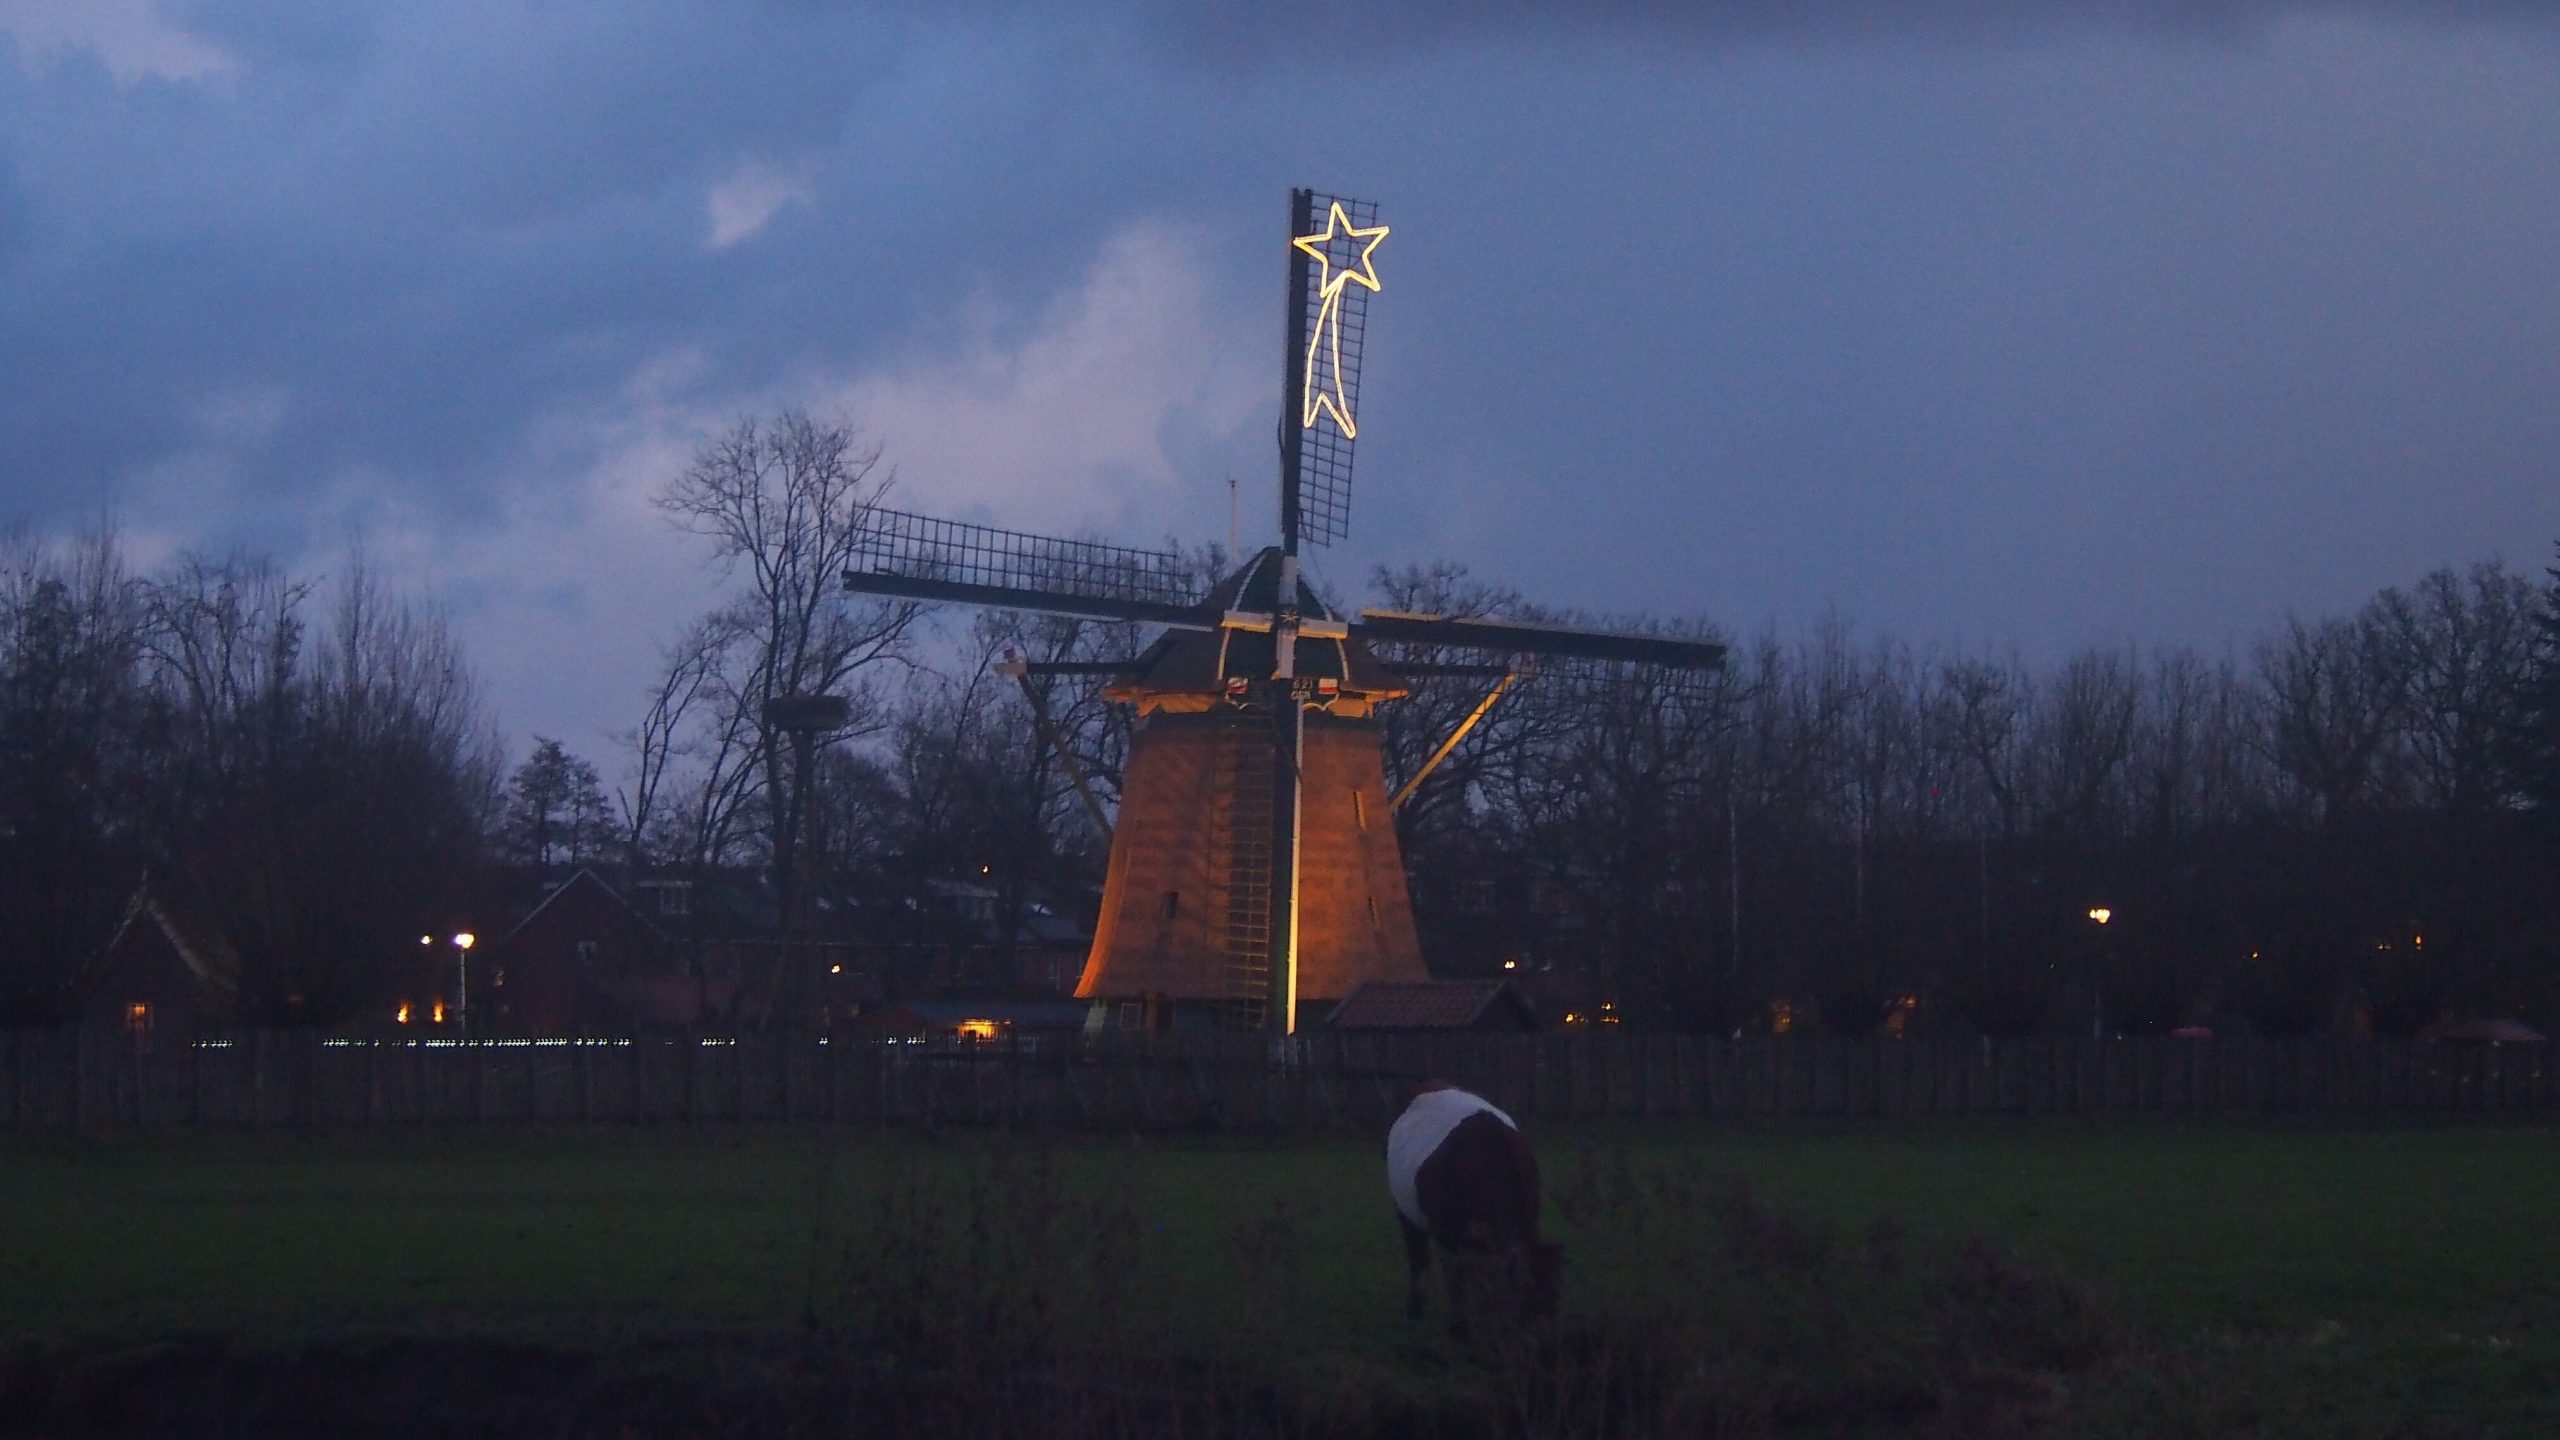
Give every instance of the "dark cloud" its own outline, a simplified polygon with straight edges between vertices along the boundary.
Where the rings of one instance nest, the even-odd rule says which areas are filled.
[[[75,524],[107,493],[170,507],[153,523],[207,541],[326,547],[350,511],[545,557],[520,529],[533,500],[574,508],[598,466],[669,463],[668,437],[631,437],[788,399],[895,395],[902,425],[1000,428],[1013,448],[884,433],[894,455],[967,455],[980,474],[907,467],[912,502],[1065,491],[1131,540],[1225,537],[1225,477],[1238,476],[1247,533],[1268,508],[1270,406],[1238,412],[1225,379],[1133,405],[1114,386],[1186,384],[1165,365],[1129,364],[1123,332],[1072,318],[1150,279],[1102,258],[1136,252],[1182,270],[1183,306],[1142,312],[1199,354],[1279,378],[1277,224],[1291,182],[1379,198],[1396,228],[1374,321],[1354,539],[1321,562],[1348,589],[1371,561],[1458,557],[1561,603],[1800,624],[1831,603],[1906,634],[2052,647],[2107,634],[2209,639],[2500,548],[2531,555],[2553,529],[2560,438],[2549,357],[2560,319],[2560,119],[2538,5],[2367,3],[1290,6],[858,7],[823,4],[365,8],[210,0],[163,12],[232,65],[214,78],[135,77],[71,51],[32,64],[0,45],[0,511]],[[1064,327],[1100,358],[1090,382],[1186,480],[1168,489],[1123,447],[1086,445],[1084,470],[986,418]],[[716,236],[712,195],[726,185],[764,196]],[[541,602],[614,616],[616,597],[582,590]]]
[[[1934,44],[2008,44],[2101,31],[2178,41],[2246,39],[2290,18],[2346,18],[2430,27],[2527,24],[2550,30],[2560,19],[2543,0],[2068,0],[1800,0],[1591,0],[1567,5],[1544,0],[1448,0],[1382,5],[1346,0],[1271,0],[1267,3],[1202,5],[1179,0],[1130,0],[1120,13],[1137,32],[1193,58],[1234,66],[1323,66],[1450,47],[1514,48],[1583,43],[1704,47],[1918,41]],[[987,8],[1009,12],[1018,6],[1001,0]]]
[[[440,501],[468,510],[532,417],[622,380],[651,350],[718,328],[738,299],[715,284],[701,246],[705,187],[744,156],[830,146],[840,137],[851,89],[892,62],[895,47],[852,21],[787,10],[756,26],[727,11],[560,6],[507,20],[425,10],[370,28],[276,18],[301,8],[221,5],[194,12],[206,38],[242,57],[237,90],[149,84],[122,91],[101,70],[76,63],[0,78],[9,131],[34,137],[51,151],[33,201],[7,208],[17,240],[0,281],[11,321],[0,335],[0,369],[29,379],[0,398],[0,424],[13,439],[13,499],[42,514],[87,501],[97,476],[129,473],[186,442],[187,414],[226,395],[275,387],[288,395],[274,426],[244,456],[257,491],[291,497],[354,465],[430,479]]]

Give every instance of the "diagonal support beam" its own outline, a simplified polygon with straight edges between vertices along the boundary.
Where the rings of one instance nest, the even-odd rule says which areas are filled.
[[[1520,678],[1519,673],[1515,671],[1504,676],[1423,765],[1404,784],[1389,801],[1388,808],[1390,815],[1397,811],[1436,767],[1451,754],[1467,735]]]
[[[1108,847],[1114,838],[1114,828],[1106,816],[1082,768],[1047,713],[1044,701],[1028,676],[1033,667],[1017,659],[1008,659],[995,666],[998,672],[1012,676],[1021,688],[1040,732],[1058,755],[1078,795]]]

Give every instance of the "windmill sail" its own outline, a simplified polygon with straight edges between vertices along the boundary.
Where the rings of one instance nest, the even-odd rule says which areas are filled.
[[[1685,670],[1719,668],[1723,662],[1726,647],[1713,642],[1657,635],[1605,631],[1537,622],[1368,609],[1351,629],[1367,640],[1424,646],[1442,646],[1509,654],[1568,657],[1585,660],[1623,662]]]
[[[1112,621],[1134,621],[1190,628],[1214,628],[1217,615],[1199,609],[1179,557],[1174,553],[1045,536],[876,508],[865,512],[843,582],[847,590],[925,600],[980,604]]]
[[[1378,222],[1376,204],[1298,189],[1293,191],[1285,391],[1281,429],[1283,549],[1294,555],[1301,540],[1321,546],[1348,536],[1353,444],[1358,428],[1359,384],[1368,295],[1380,288],[1373,256],[1389,229]]]

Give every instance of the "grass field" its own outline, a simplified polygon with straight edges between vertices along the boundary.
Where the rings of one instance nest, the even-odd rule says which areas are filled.
[[[603,1351],[706,1335],[790,1337],[857,1304],[939,1306],[960,1289],[932,1276],[966,1267],[973,1286],[1030,1290],[1099,1254],[1087,1283],[1055,1292],[1086,1330],[1139,1313],[1155,1340],[1242,1367],[1449,1374],[1449,1342],[1402,1319],[1402,1261],[1373,1145],[1346,1140],[924,1138],[810,1130],[598,1131],[180,1135],[0,1140],[0,1335],[24,1352],[76,1358],[209,1333],[272,1351],[406,1335]],[[1785,1306],[1778,1329],[1843,1345],[1890,1342],[1889,1321],[1833,1313],[1902,1305],[1912,1294],[1825,1260],[1776,1291],[1725,1272],[1760,1265],[1735,1237],[1704,1239],[1709,1214],[1736,1180],[1846,1256],[1885,1218],[1918,1269],[1970,1235],[2090,1288],[2136,1358],[2074,1372],[2058,1428],[2089,1434],[2560,1434],[2560,1134],[2545,1128],[2016,1123],[1927,1127],[1846,1125],[1759,1130],[1619,1126],[1539,1135],[1553,1218],[1571,1253],[1566,1310],[1596,1316],[1671,1304]]]

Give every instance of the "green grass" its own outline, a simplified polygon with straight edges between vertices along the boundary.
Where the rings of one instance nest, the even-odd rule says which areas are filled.
[[[0,1139],[0,1340],[85,1348],[212,1332],[282,1347],[370,1335],[487,1336],[581,1346],[707,1332],[791,1333],[878,1221],[883,1185],[906,1181],[954,1198],[1010,1155],[1040,1152],[1053,1175],[1010,1174],[1123,1212],[1134,1226],[1131,1289],[1192,1344],[1250,1335],[1302,1355],[1415,1354],[1422,1341],[1401,1320],[1401,1258],[1374,1144],[1352,1140],[1145,1140],[952,1135],[936,1142],[856,1131],[591,1129],[294,1135],[202,1134]],[[1739,1177],[1780,1206],[1858,1230],[1890,1215],[1920,1252],[1975,1234],[2096,1287],[2161,1347],[2181,1402],[2124,1398],[2164,1434],[2246,1430],[2255,1411],[2391,1421],[2370,1433],[2539,1433],[2560,1390],[2560,1135],[2548,1129],[2457,1125],[2389,1128],[2224,1122],[2196,1125],[2035,1123],[1751,1129],[1614,1125],[1539,1133],[1551,1196],[1622,1154],[1637,1171],[1718,1184]],[[1649,1285],[1680,1282],[1608,1234],[1575,1234],[1567,1309],[1597,1311]],[[1247,1283],[1238,1238],[1257,1226],[1297,1238],[1286,1304]]]

